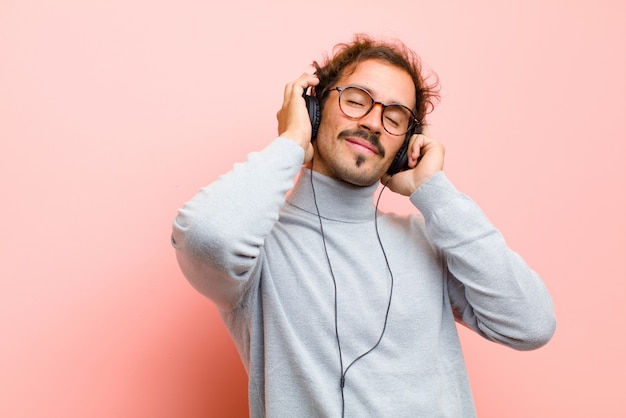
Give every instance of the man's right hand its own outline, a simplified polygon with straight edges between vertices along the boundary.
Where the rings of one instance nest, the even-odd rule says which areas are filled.
[[[309,86],[314,86],[318,84],[319,80],[316,75],[310,75],[305,73],[297,79],[289,83],[285,87],[283,105],[277,113],[278,127],[278,132],[279,136],[289,139],[299,144],[305,151],[305,157],[303,163],[309,163],[313,157],[314,152],[311,142],[312,128],[303,94]]]

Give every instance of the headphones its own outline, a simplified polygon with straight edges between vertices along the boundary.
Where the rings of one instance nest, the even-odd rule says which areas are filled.
[[[407,133],[404,142],[402,146],[394,158],[386,174],[392,175],[408,169],[408,155],[407,157],[409,141],[412,135],[421,133],[421,125],[417,124],[415,128]],[[312,127],[312,140],[315,140],[317,135],[321,119],[321,108],[319,100],[316,96],[309,94],[305,92],[303,95],[306,105]]]

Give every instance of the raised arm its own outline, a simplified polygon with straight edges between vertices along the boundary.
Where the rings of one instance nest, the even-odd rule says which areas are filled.
[[[443,146],[431,138],[426,125],[422,133],[411,138],[409,149],[409,169],[393,176],[385,176],[382,180],[395,192],[409,196],[412,202],[423,213],[429,238],[442,254],[450,274],[448,286],[450,298],[457,319],[487,338],[521,350],[534,349],[546,343],[552,337],[556,325],[551,298],[539,276],[527,266],[523,259],[509,248],[499,231],[491,224],[482,211],[471,199],[457,191],[442,172],[445,152]]]
[[[259,257],[265,239],[278,219],[279,212],[302,164],[312,158],[311,135],[311,126],[302,94],[308,86],[317,84],[317,77],[304,74],[286,85],[283,104],[277,115],[279,137],[262,151],[249,154],[246,162],[235,165],[231,171],[203,189],[180,209],[173,225],[172,242],[176,250],[178,262],[185,276],[196,289],[211,299],[222,309],[228,310],[236,305],[249,283],[259,271]]]
[[[509,249],[502,235],[488,220],[479,207],[470,199],[456,190],[442,172],[433,177],[411,196],[412,201],[424,216],[428,235],[433,244],[441,251],[449,272],[448,289],[451,302],[457,320],[473,329],[485,337],[520,350],[535,349],[547,343],[552,336],[556,325],[551,298],[541,279],[518,254]]]
[[[246,162],[236,164],[231,171],[203,189],[180,209],[174,221],[172,239],[181,269],[186,277],[197,290],[211,299],[223,310],[237,302],[246,285],[256,270],[264,240],[277,220],[279,211],[301,165],[304,153],[302,148],[285,138],[278,138],[262,151],[249,154]]]

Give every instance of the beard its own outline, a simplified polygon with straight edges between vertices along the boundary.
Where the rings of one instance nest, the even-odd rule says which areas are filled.
[[[326,175],[353,185],[363,187],[370,186],[377,182],[385,173],[388,167],[376,164],[367,166],[367,157],[358,153],[349,157],[343,152],[336,153],[332,148],[320,146],[320,138],[315,141],[315,159],[320,167],[319,171]],[[387,152],[380,142],[379,135],[371,133],[362,129],[347,129],[339,133],[336,138],[327,138],[322,140],[340,142],[344,141],[348,138],[359,138],[368,142],[375,148],[378,153],[377,159],[383,159]]]

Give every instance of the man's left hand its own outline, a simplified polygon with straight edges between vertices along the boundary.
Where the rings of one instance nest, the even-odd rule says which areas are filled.
[[[435,174],[443,170],[445,150],[443,145],[431,138],[427,125],[424,125],[421,134],[415,134],[410,138],[407,152],[409,169],[398,173],[392,176],[386,174],[381,178],[381,182],[389,187],[389,189],[395,192],[406,196],[410,196],[423,184]]]

